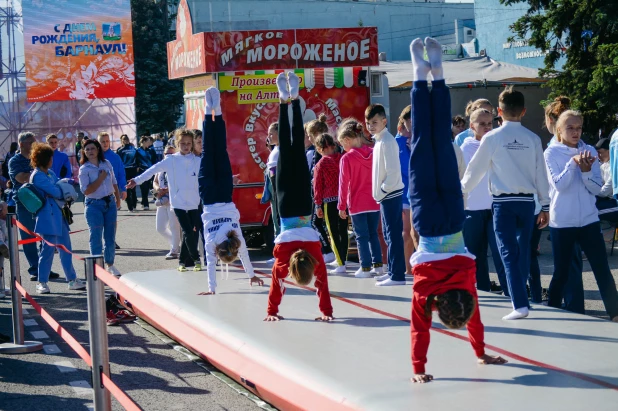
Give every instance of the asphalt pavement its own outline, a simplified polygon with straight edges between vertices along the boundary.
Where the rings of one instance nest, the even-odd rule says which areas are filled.
[[[160,335],[137,323],[108,327],[112,380],[142,408],[148,410],[257,410],[261,404],[252,400],[233,383],[228,384],[207,366],[198,364],[187,352]],[[42,341],[46,351],[20,355],[0,355],[0,410],[61,410],[65,411],[82,410],[92,407],[92,397],[89,368],[25,301],[26,339]],[[116,267],[122,272],[145,271],[177,267],[177,260],[166,261],[164,257],[168,250],[165,241],[155,230],[155,207],[151,204],[151,211],[127,212],[125,204],[119,214],[117,241],[121,249],[116,251]],[[22,283],[31,295],[88,350],[89,342],[85,291],[69,291],[63,278],[50,282],[51,295],[36,295],[34,282],[29,281],[26,258],[20,253]],[[607,318],[597,286],[587,261],[584,261],[584,282],[587,314]],[[89,255],[87,226],[84,219],[82,204],[74,204],[74,223],[70,230],[87,230],[71,235],[74,253],[82,256]],[[541,241],[540,262],[543,286],[548,287],[553,268],[551,247],[545,232]],[[0,299],[0,333],[11,335],[10,298]],[[608,257],[614,277],[618,283],[618,254]],[[271,257],[262,250],[251,250],[251,258],[255,261],[263,261]],[[84,278],[83,262],[73,260],[79,277]],[[63,274],[57,255],[52,270]],[[114,399],[113,409],[123,409]],[[611,233],[609,228],[605,234],[609,242]],[[492,272],[492,281],[498,277]],[[5,268],[8,272],[8,261]]]

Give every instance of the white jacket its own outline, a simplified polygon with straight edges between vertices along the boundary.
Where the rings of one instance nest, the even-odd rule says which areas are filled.
[[[606,198],[613,198],[613,183],[611,173],[610,165],[609,161],[600,165],[601,172],[601,176],[604,184],[598,196]]]
[[[166,172],[168,181],[171,207],[175,209],[186,210],[192,210],[199,209],[200,202],[198,182],[198,176],[200,165],[200,158],[191,153],[186,155],[179,153],[168,156],[148,169],[139,176],[134,179],[137,184],[141,184],[159,172]]]
[[[466,209],[471,211],[490,210],[493,202],[489,187],[488,175],[485,173],[479,184],[467,194]],[[474,155],[479,149],[481,142],[473,138],[466,138],[461,148],[466,166],[469,164]]]
[[[374,198],[378,203],[385,199],[395,197],[403,194],[404,185],[402,180],[399,155],[399,147],[395,139],[390,133],[386,128],[374,136],[376,142],[373,149],[372,178],[372,192]]]
[[[245,270],[250,279],[255,276],[253,267],[250,261],[248,251],[239,224],[240,215],[234,203],[216,203],[218,204],[207,205],[203,207],[202,221],[204,222],[205,248],[209,287],[209,291],[215,291],[216,287],[216,265],[217,261],[216,246],[226,240],[228,231],[235,231],[237,236],[241,243],[239,251],[239,256]]]
[[[583,173],[572,158],[584,150],[589,150],[593,156],[597,156],[597,150],[581,141],[577,148],[572,148],[560,143],[551,144],[544,154],[550,185],[550,191],[551,201],[549,226],[555,228],[582,227],[599,221],[598,213],[595,196],[599,194],[603,183],[601,176],[600,166],[598,160],[593,163],[591,171]]]
[[[479,148],[467,167],[462,183],[462,189],[464,193],[469,193],[478,185],[487,172],[491,194],[497,196],[504,194],[537,194],[543,211],[547,211],[550,203],[548,182],[541,140],[537,135],[524,127],[518,122],[505,121],[503,126],[488,133],[483,138]]]

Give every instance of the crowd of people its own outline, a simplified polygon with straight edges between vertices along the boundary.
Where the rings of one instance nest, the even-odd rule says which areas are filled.
[[[513,310],[502,318],[507,321],[528,317],[531,301],[584,314],[582,251],[589,261],[610,319],[618,323],[618,293],[609,266],[599,219],[615,220],[618,207],[614,195],[618,179],[610,163],[610,139],[601,139],[594,148],[582,141],[583,114],[571,109],[568,97],[557,98],[545,109],[547,129],[555,135],[545,152],[539,137],[520,123],[526,113],[525,94],[508,86],[495,104],[484,98],[469,103],[464,116],[451,117],[451,99],[443,77],[440,46],[434,39],[416,40],[410,45],[415,76],[410,103],[398,118],[396,137],[388,131],[386,109],[377,103],[366,108],[364,119],[347,118],[331,131],[324,115],[304,125],[299,102],[299,78],[292,72],[276,77],[280,98],[279,120],[268,127],[267,143],[271,151],[267,163],[263,201],[270,202],[276,238],[266,321],[280,321],[279,307],[285,291],[282,279],[289,276],[300,285],[315,279],[321,314],[316,320],[334,320],[328,287],[327,264],[331,264],[331,275],[348,273],[349,221],[355,236],[360,264],[353,277],[375,279],[378,287],[406,285],[406,275],[414,274],[412,325],[412,354],[417,383],[432,380],[425,370],[432,310],[437,310],[442,323],[451,328],[467,326],[474,349],[481,363],[504,364],[503,358],[486,355],[476,290],[502,293],[511,299]],[[202,130],[176,129],[172,140],[142,136],[136,148],[127,135],[121,136],[122,147],[112,152],[109,133],[101,132],[96,139],[81,138],[78,142],[80,168],[76,179],[85,198],[85,217],[90,230],[90,254],[103,254],[107,271],[119,277],[115,264],[117,213],[123,199],[132,213],[137,208],[136,186],[140,184],[143,210],[148,210],[151,188],[155,198],[157,231],[166,238],[170,248],[166,258],[179,260],[178,271],[201,271],[203,261],[208,273],[209,294],[216,294],[216,265],[240,259],[252,285],[264,282],[255,276],[240,226],[240,215],[231,198],[238,176],[233,175],[227,150],[225,126],[218,89],[206,90],[206,114]],[[67,156],[54,149],[58,138],[52,134],[39,144],[32,133],[22,133],[8,166],[18,221],[45,240],[40,248],[36,243],[23,244],[31,278],[38,281],[37,292],[48,294],[54,248],[58,248],[69,290],[84,289],[71,264],[68,203],[76,199],[65,187],[73,175]],[[542,289],[536,252],[542,229],[549,225],[554,260],[554,273],[548,290]],[[49,201],[34,215],[15,194],[28,182],[42,192]],[[489,280],[488,249],[495,266],[499,285]],[[32,236],[21,230],[22,240]]]

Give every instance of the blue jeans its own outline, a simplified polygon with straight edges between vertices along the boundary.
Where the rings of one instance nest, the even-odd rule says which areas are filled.
[[[530,264],[530,251],[535,205],[534,201],[511,201],[509,202],[496,202],[492,204],[495,234],[500,253],[505,269],[508,288],[514,308],[529,308],[526,286]]]
[[[477,289],[489,292],[491,287],[487,257],[488,245],[491,250],[492,256],[498,277],[500,285],[504,291],[506,296],[509,296],[504,266],[500,257],[493,226],[493,218],[490,210],[477,210],[471,211],[467,210],[463,234],[466,247],[471,254],[475,255],[476,259],[476,275]]]
[[[383,200],[380,204],[382,216],[383,235],[387,246],[388,274],[393,281],[405,281],[405,276],[406,270],[404,248],[403,238],[402,199],[398,196],[392,198]]]
[[[555,269],[549,289],[549,306],[561,308],[564,289],[573,274],[571,269],[574,246],[578,242],[588,259],[597,283],[601,296],[610,319],[618,316],[618,294],[615,283],[608,264],[606,249],[599,221],[583,227],[550,228]],[[582,300],[576,303],[583,306],[583,295],[572,298],[581,298]],[[577,276],[581,282],[581,271]]]
[[[38,271],[39,258],[38,245],[37,243],[30,243],[22,246],[27,260],[29,264],[29,268],[28,271],[30,275],[37,275]],[[36,219],[34,215],[30,212],[22,205],[19,202],[16,207],[17,216],[17,220],[23,225],[31,231],[34,232]],[[25,240],[33,238],[32,236],[19,229],[21,239]]]
[[[451,125],[451,100],[449,90],[443,80],[432,82],[432,90],[430,94],[426,81],[415,81],[411,92],[412,108],[412,128],[411,151],[409,170],[409,196],[414,228],[421,237],[439,237],[462,232],[465,219],[463,197],[455,152],[453,148]],[[401,206],[399,217],[401,221]]]
[[[361,267],[366,268],[370,268],[374,264],[381,264],[383,263],[380,241],[378,235],[378,226],[380,217],[380,213],[376,211],[352,215],[351,217],[356,239]]]
[[[38,280],[42,283],[48,282],[56,247],[48,245],[44,240],[42,246],[38,266]],[[60,259],[65,275],[67,281],[71,281],[76,279],[77,275],[74,268],[71,255],[60,248],[58,248]],[[42,237],[47,241],[53,244],[63,245],[70,251],[72,251],[68,226],[63,222],[62,236],[43,234]]]
[[[87,223],[90,229],[90,240],[89,242],[91,255],[104,255],[105,264],[113,265],[115,258],[115,239],[117,215],[116,203],[112,195],[110,200],[85,198],[85,215]]]

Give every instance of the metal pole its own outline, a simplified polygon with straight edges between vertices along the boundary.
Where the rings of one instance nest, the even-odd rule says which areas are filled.
[[[85,267],[87,286],[87,297],[90,339],[90,353],[92,360],[92,379],[94,395],[94,409],[97,411],[111,411],[111,401],[110,392],[104,387],[102,379],[102,373],[110,377],[109,362],[108,339],[106,319],[104,283],[96,277],[95,270],[95,264],[104,267],[104,260],[102,255],[85,257]]]
[[[21,293],[16,289],[15,284],[16,281],[21,283],[20,274],[18,239],[18,227],[12,223],[17,214],[11,213],[7,215],[8,238],[10,258],[10,269],[11,279],[10,283],[12,303],[12,319],[14,343],[10,343],[0,344],[0,353],[5,354],[11,354],[28,353],[38,351],[42,349],[42,343],[37,341],[24,341],[24,327],[23,323],[22,298]]]

